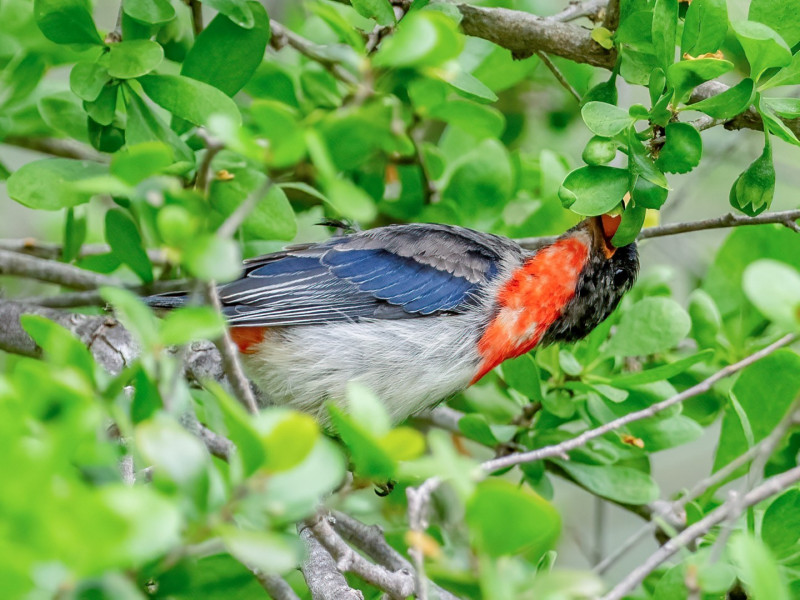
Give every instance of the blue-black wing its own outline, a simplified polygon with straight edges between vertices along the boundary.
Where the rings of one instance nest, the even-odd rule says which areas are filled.
[[[458,227],[429,224],[415,224],[384,227],[332,239],[322,243],[292,247],[284,251],[249,260],[245,264],[245,272],[241,278],[218,288],[223,311],[231,324],[242,326],[280,326],[380,319],[410,318],[445,312],[460,312],[479,300],[481,287],[498,275],[503,258],[522,257],[522,250],[510,240]],[[150,302],[155,305],[167,306],[169,301],[166,297],[163,302]]]

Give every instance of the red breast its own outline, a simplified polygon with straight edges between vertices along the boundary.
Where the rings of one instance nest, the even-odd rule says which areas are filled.
[[[506,359],[515,357],[527,352],[537,345],[548,328],[562,313],[565,306],[574,296],[580,275],[589,255],[589,248],[584,241],[574,237],[560,240],[540,251],[515,271],[499,291],[497,297],[498,311],[478,343],[478,350],[483,360],[472,383],[476,382],[492,369]]]

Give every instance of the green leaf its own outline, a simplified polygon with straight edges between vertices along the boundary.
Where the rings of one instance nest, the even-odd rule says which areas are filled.
[[[393,35],[384,40],[373,58],[373,63],[379,67],[414,67],[437,66],[456,57],[462,50],[464,41],[457,29],[456,23],[440,11],[411,11],[399,23]]]
[[[106,166],[91,162],[62,158],[54,158],[31,162],[24,165],[10,176],[7,182],[7,192],[10,197],[20,203],[31,208],[45,210],[56,210],[89,202],[93,194],[77,190],[73,184],[82,180],[104,175],[109,171]]]
[[[663,171],[673,173],[687,173],[699,164],[702,154],[702,140],[700,134],[695,127],[687,123],[674,122],[668,124],[665,131],[666,141],[655,164]]]
[[[251,2],[247,0],[204,0],[204,3],[227,17],[234,23],[240,27],[247,29],[252,28],[255,23],[255,19]]]
[[[378,440],[372,434],[370,429],[349,416],[341,409],[332,403],[329,403],[328,408],[332,424],[336,432],[348,448],[357,473],[365,477],[372,478],[385,481],[394,477],[396,468],[395,462],[392,458],[381,446]]]
[[[116,317],[128,330],[132,332],[142,346],[152,349],[159,344],[158,335],[158,322],[152,312],[137,295],[125,289],[119,288],[102,287],[100,291],[102,298],[114,307]]]
[[[761,97],[761,104],[764,105],[782,117],[787,118],[795,118],[800,117],[800,98],[767,98]]]
[[[207,450],[200,440],[171,419],[161,414],[155,418],[141,423],[136,427],[135,436],[136,448],[148,462],[148,464],[153,465],[160,475],[166,475],[181,487],[190,488],[195,487],[205,475],[209,457]]]
[[[713,299],[708,293],[699,288],[692,291],[689,297],[688,311],[692,320],[692,329],[691,334],[701,348],[713,348],[717,346],[716,336],[720,329],[722,323],[722,319],[719,311]]]
[[[136,78],[146,74],[153,70],[163,61],[164,51],[160,44],[150,40],[133,40],[110,44],[106,64],[107,71],[110,76],[120,79],[127,79]]]
[[[224,332],[225,326],[224,318],[213,307],[201,306],[189,306],[170,311],[163,320],[161,324],[160,338],[163,345],[168,346],[178,345],[205,339],[212,340],[216,339]]]
[[[145,101],[125,83],[123,87],[127,114],[126,141],[128,145],[135,145],[150,142],[167,142],[174,150],[176,159],[194,164],[194,154],[182,139],[157,116],[152,111]]]
[[[760,157],[755,160],[737,179],[732,186],[729,196],[730,205],[750,216],[755,216],[770,207],[773,198],[775,183],[775,172],[772,159],[771,145],[767,142]]]
[[[165,23],[172,20],[175,16],[175,10],[168,0],[123,0],[123,9],[125,14],[138,21],[150,24],[158,24]]]
[[[528,353],[514,359],[508,360],[503,363],[501,368],[504,381],[512,388],[521,393],[532,401],[542,401],[543,396],[539,371],[532,355]]]
[[[373,18],[381,25],[386,26],[393,25],[396,21],[393,9],[389,0],[352,0],[352,5],[359,14],[367,18]]]
[[[250,114],[259,133],[266,137],[269,142],[266,152],[266,163],[276,168],[284,168],[295,164],[304,158],[306,154],[305,130],[295,111],[283,103],[272,100],[255,100],[250,107]]]
[[[244,475],[248,477],[254,473],[263,465],[266,455],[266,451],[259,432],[255,428],[251,415],[247,413],[243,405],[236,400],[216,381],[206,381],[202,384],[209,390],[221,413],[225,429],[219,433],[227,436],[235,445],[237,451],[234,455],[234,459],[240,457]]]
[[[268,14],[260,3],[251,0],[248,4],[253,17],[253,26],[245,29],[233,22],[222,13],[218,14],[198,36],[183,63],[181,75],[205,82],[232,96],[245,86],[263,60],[265,50],[271,34]]]
[[[590,35],[593,40],[602,47],[607,50],[612,49],[614,44],[613,37],[613,33],[605,27],[600,26],[592,29]]]
[[[299,465],[307,458],[315,446],[320,435],[319,426],[313,417],[303,413],[278,409],[261,413],[256,424],[260,434],[266,458],[264,468],[271,472],[286,471]]]
[[[491,429],[485,416],[481,414],[467,414],[460,418],[458,422],[458,430],[470,439],[474,440],[488,447],[495,447],[499,442]]]
[[[743,277],[743,285],[745,293],[748,298],[762,314],[781,327],[791,330],[796,330],[800,325],[800,273],[795,269],[784,263],[769,259],[761,259],[752,263],[745,269]]]
[[[616,157],[618,146],[618,141],[611,139],[597,136],[593,136],[586,145],[582,153],[582,158],[587,165],[598,166],[611,162]]]
[[[239,246],[233,240],[223,238],[212,234],[208,234],[199,237],[186,247],[185,252],[184,264],[192,275],[201,279],[222,282],[232,281],[241,275],[242,267]]]
[[[728,544],[729,551],[737,568],[737,574],[744,586],[748,597],[775,600],[789,600],[790,598],[784,578],[777,562],[768,549],[761,541],[744,533],[739,533]]]
[[[779,559],[785,558],[797,553],[800,540],[800,511],[796,510],[800,502],[800,490],[794,488],[786,491],[772,501],[763,515],[761,526],[761,539]]]
[[[681,54],[687,54],[696,57],[706,53],[716,52],[722,45],[727,34],[728,24],[727,6],[725,0],[694,0],[689,6],[686,13],[681,43]]]
[[[213,115],[222,115],[237,124],[241,124],[241,116],[236,105],[225,93],[210,85],[188,77],[173,75],[146,75],[139,79],[145,92],[153,101],[173,114],[198,126],[207,126]]]
[[[126,213],[118,209],[113,209],[106,212],[105,219],[105,237],[111,248],[113,254],[123,263],[128,265],[143,282],[148,283],[153,280],[152,265],[144,248],[141,236],[135,223]]]
[[[364,223],[368,223],[375,219],[377,211],[374,201],[364,190],[345,179],[336,178],[324,181],[323,185],[328,203],[339,215]]]
[[[641,206],[628,206],[623,213],[621,220],[616,232],[612,238],[611,242],[614,247],[621,248],[635,241],[643,226],[646,214],[646,208]]]
[[[462,69],[458,69],[451,74],[446,75],[444,79],[458,91],[462,95],[469,98],[485,102],[494,102],[498,100],[498,96],[477,78]]]
[[[750,4],[748,19],[768,26],[781,36],[789,47],[795,46],[800,40],[800,4],[795,0],[752,0]]]
[[[776,72],[771,78],[761,85],[761,89],[766,89],[788,85],[796,85],[800,83],[800,52],[793,54],[791,63],[787,66]]]
[[[442,193],[443,198],[450,199],[464,210],[476,214],[483,212],[491,212],[506,204],[511,197],[513,173],[508,150],[499,140],[490,138],[485,140],[453,163]]]
[[[757,107],[766,128],[770,133],[791,144],[800,146],[800,142],[794,132],[771,108],[759,93]]]
[[[454,99],[436,104],[430,108],[428,114],[430,118],[443,121],[469,132],[477,138],[481,140],[492,137],[499,137],[505,128],[506,122],[504,115],[495,108],[464,99]]]
[[[289,538],[268,532],[244,530],[236,527],[226,526],[221,531],[222,539],[228,552],[242,563],[263,573],[274,574],[282,574],[295,568],[302,556],[301,548],[297,545],[297,539],[290,542]]]
[[[608,343],[606,354],[614,356],[642,356],[665,351],[674,347],[688,335],[691,327],[691,321],[685,310],[675,300],[663,297],[648,297],[638,302],[622,315],[615,334]]]
[[[44,35],[50,40],[59,44],[101,44],[102,40],[95,26],[91,12],[91,6],[88,0],[34,0],[34,14],[37,25]]]
[[[265,190],[266,176],[259,172],[246,168],[228,170],[234,176],[230,179],[214,179],[209,188],[209,203],[224,216],[229,216],[249,195],[260,191],[263,195],[243,223],[242,228],[247,235],[259,239],[273,239],[292,240],[298,231],[294,212],[283,190],[274,184]]]
[[[581,112],[582,117],[588,128],[595,134],[599,136],[609,138],[621,132],[632,124],[634,120],[627,111],[616,106],[602,102],[591,101],[587,103],[582,107]]]
[[[391,423],[389,415],[385,407],[373,391],[356,381],[352,381],[348,383],[346,395],[347,405],[347,415],[360,427],[378,437],[385,435],[391,429]]]
[[[42,316],[33,314],[25,314],[20,316],[20,323],[23,328],[43,351],[47,361],[54,365],[69,367],[79,370],[86,378],[87,382],[94,383],[95,362],[87,346],[71,332],[60,325]]]
[[[532,491],[501,479],[491,478],[479,483],[466,506],[466,520],[477,547],[493,558],[507,555],[524,553],[534,565],[544,554],[554,546],[561,529],[561,520],[557,511],[544,499]],[[507,527],[508,522],[514,522],[514,527]]]
[[[90,101],[96,100],[109,80],[108,70],[98,62],[79,62],[75,64],[70,73],[70,88],[74,94],[83,100]]]
[[[64,234],[64,242],[61,259],[65,262],[71,262],[79,255],[81,247],[86,238],[87,230],[87,216],[85,211],[72,207],[67,209],[67,216],[65,221]]]
[[[757,82],[766,69],[777,67],[784,67],[790,64],[792,60],[792,53],[784,40],[772,29],[766,25],[752,21],[737,21],[732,23],[733,30],[742,46],[751,68],[750,78]]]
[[[659,488],[655,481],[646,473],[630,467],[611,465],[591,465],[577,462],[558,459],[551,460],[561,468],[578,483],[593,493],[610,500],[627,504],[638,505],[646,504],[655,500],[659,497]]]
[[[586,166],[574,170],[568,174],[559,190],[558,194],[563,205],[579,215],[592,216],[604,214],[619,204],[628,189],[629,179],[628,170],[604,166]]]
[[[134,145],[129,145],[125,151],[116,153],[111,161],[110,172],[124,182],[130,185],[136,185],[151,176],[162,171],[173,164],[173,154],[171,148],[160,142],[145,142]]]
[[[790,350],[779,350],[743,370],[732,389],[731,394],[741,408],[748,422],[750,435],[746,434],[739,415],[731,404],[726,408],[723,420],[713,468],[715,472],[743,453],[750,447],[750,443],[757,443],[769,434],[781,420],[800,392],[800,355]],[[746,473],[745,467],[737,471],[736,476]],[[769,402],[764,402],[765,389],[769,394]]]
[[[755,96],[755,84],[753,80],[748,78],[743,80],[734,86],[720,93],[685,107],[680,110],[697,110],[703,112],[716,119],[729,119],[745,111],[752,103]]]
[[[675,91],[675,105],[679,104],[685,101],[695,87],[706,81],[712,80],[733,69],[734,65],[730,61],[712,58],[703,58],[694,60],[682,60],[671,65],[667,70],[667,80]]]
[[[37,104],[38,110],[44,122],[53,129],[77,140],[86,140],[87,136],[86,116],[84,111],[71,93],[67,92],[61,92],[56,94],[40,98]]]
[[[631,192],[631,197],[636,207],[643,208],[660,209],[666,201],[669,191],[663,187],[649,181],[644,176],[636,175],[635,183]]]
[[[617,387],[625,387],[636,386],[663,380],[673,377],[685,371],[696,364],[708,361],[713,355],[713,351],[709,350],[705,350],[693,355],[666,364],[661,366],[630,374],[625,374],[612,378],[611,383]]]
[[[653,10],[652,31],[652,41],[656,56],[661,66],[665,71],[675,61],[675,52],[678,16],[678,0],[656,0]]]

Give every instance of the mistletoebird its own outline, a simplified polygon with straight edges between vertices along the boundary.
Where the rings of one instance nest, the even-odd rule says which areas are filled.
[[[500,363],[546,343],[578,341],[605,319],[633,284],[639,268],[635,243],[617,249],[610,243],[619,223],[618,215],[587,218],[546,246],[528,251],[509,239],[456,226],[436,224],[393,225],[331,238],[321,243],[302,244],[246,261],[241,278],[218,287],[222,308],[249,375],[271,403],[288,405],[326,420],[325,402],[344,398],[349,381],[357,381],[374,390],[396,422],[435,404],[474,383]],[[186,302],[185,294],[165,294],[147,299],[155,307],[174,308]]]

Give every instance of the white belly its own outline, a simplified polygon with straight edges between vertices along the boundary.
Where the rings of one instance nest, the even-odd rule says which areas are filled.
[[[374,391],[385,405],[393,422],[399,422],[414,413],[431,406],[468,386],[475,375],[480,361],[476,346],[480,331],[475,313],[470,314],[354,323],[338,323],[321,326],[295,326],[271,330],[255,352],[244,356],[244,362],[249,374],[271,403],[287,405],[312,415],[325,424],[329,419],[323,404],[330,400],[342,402],[348,381],[358,381]]]

